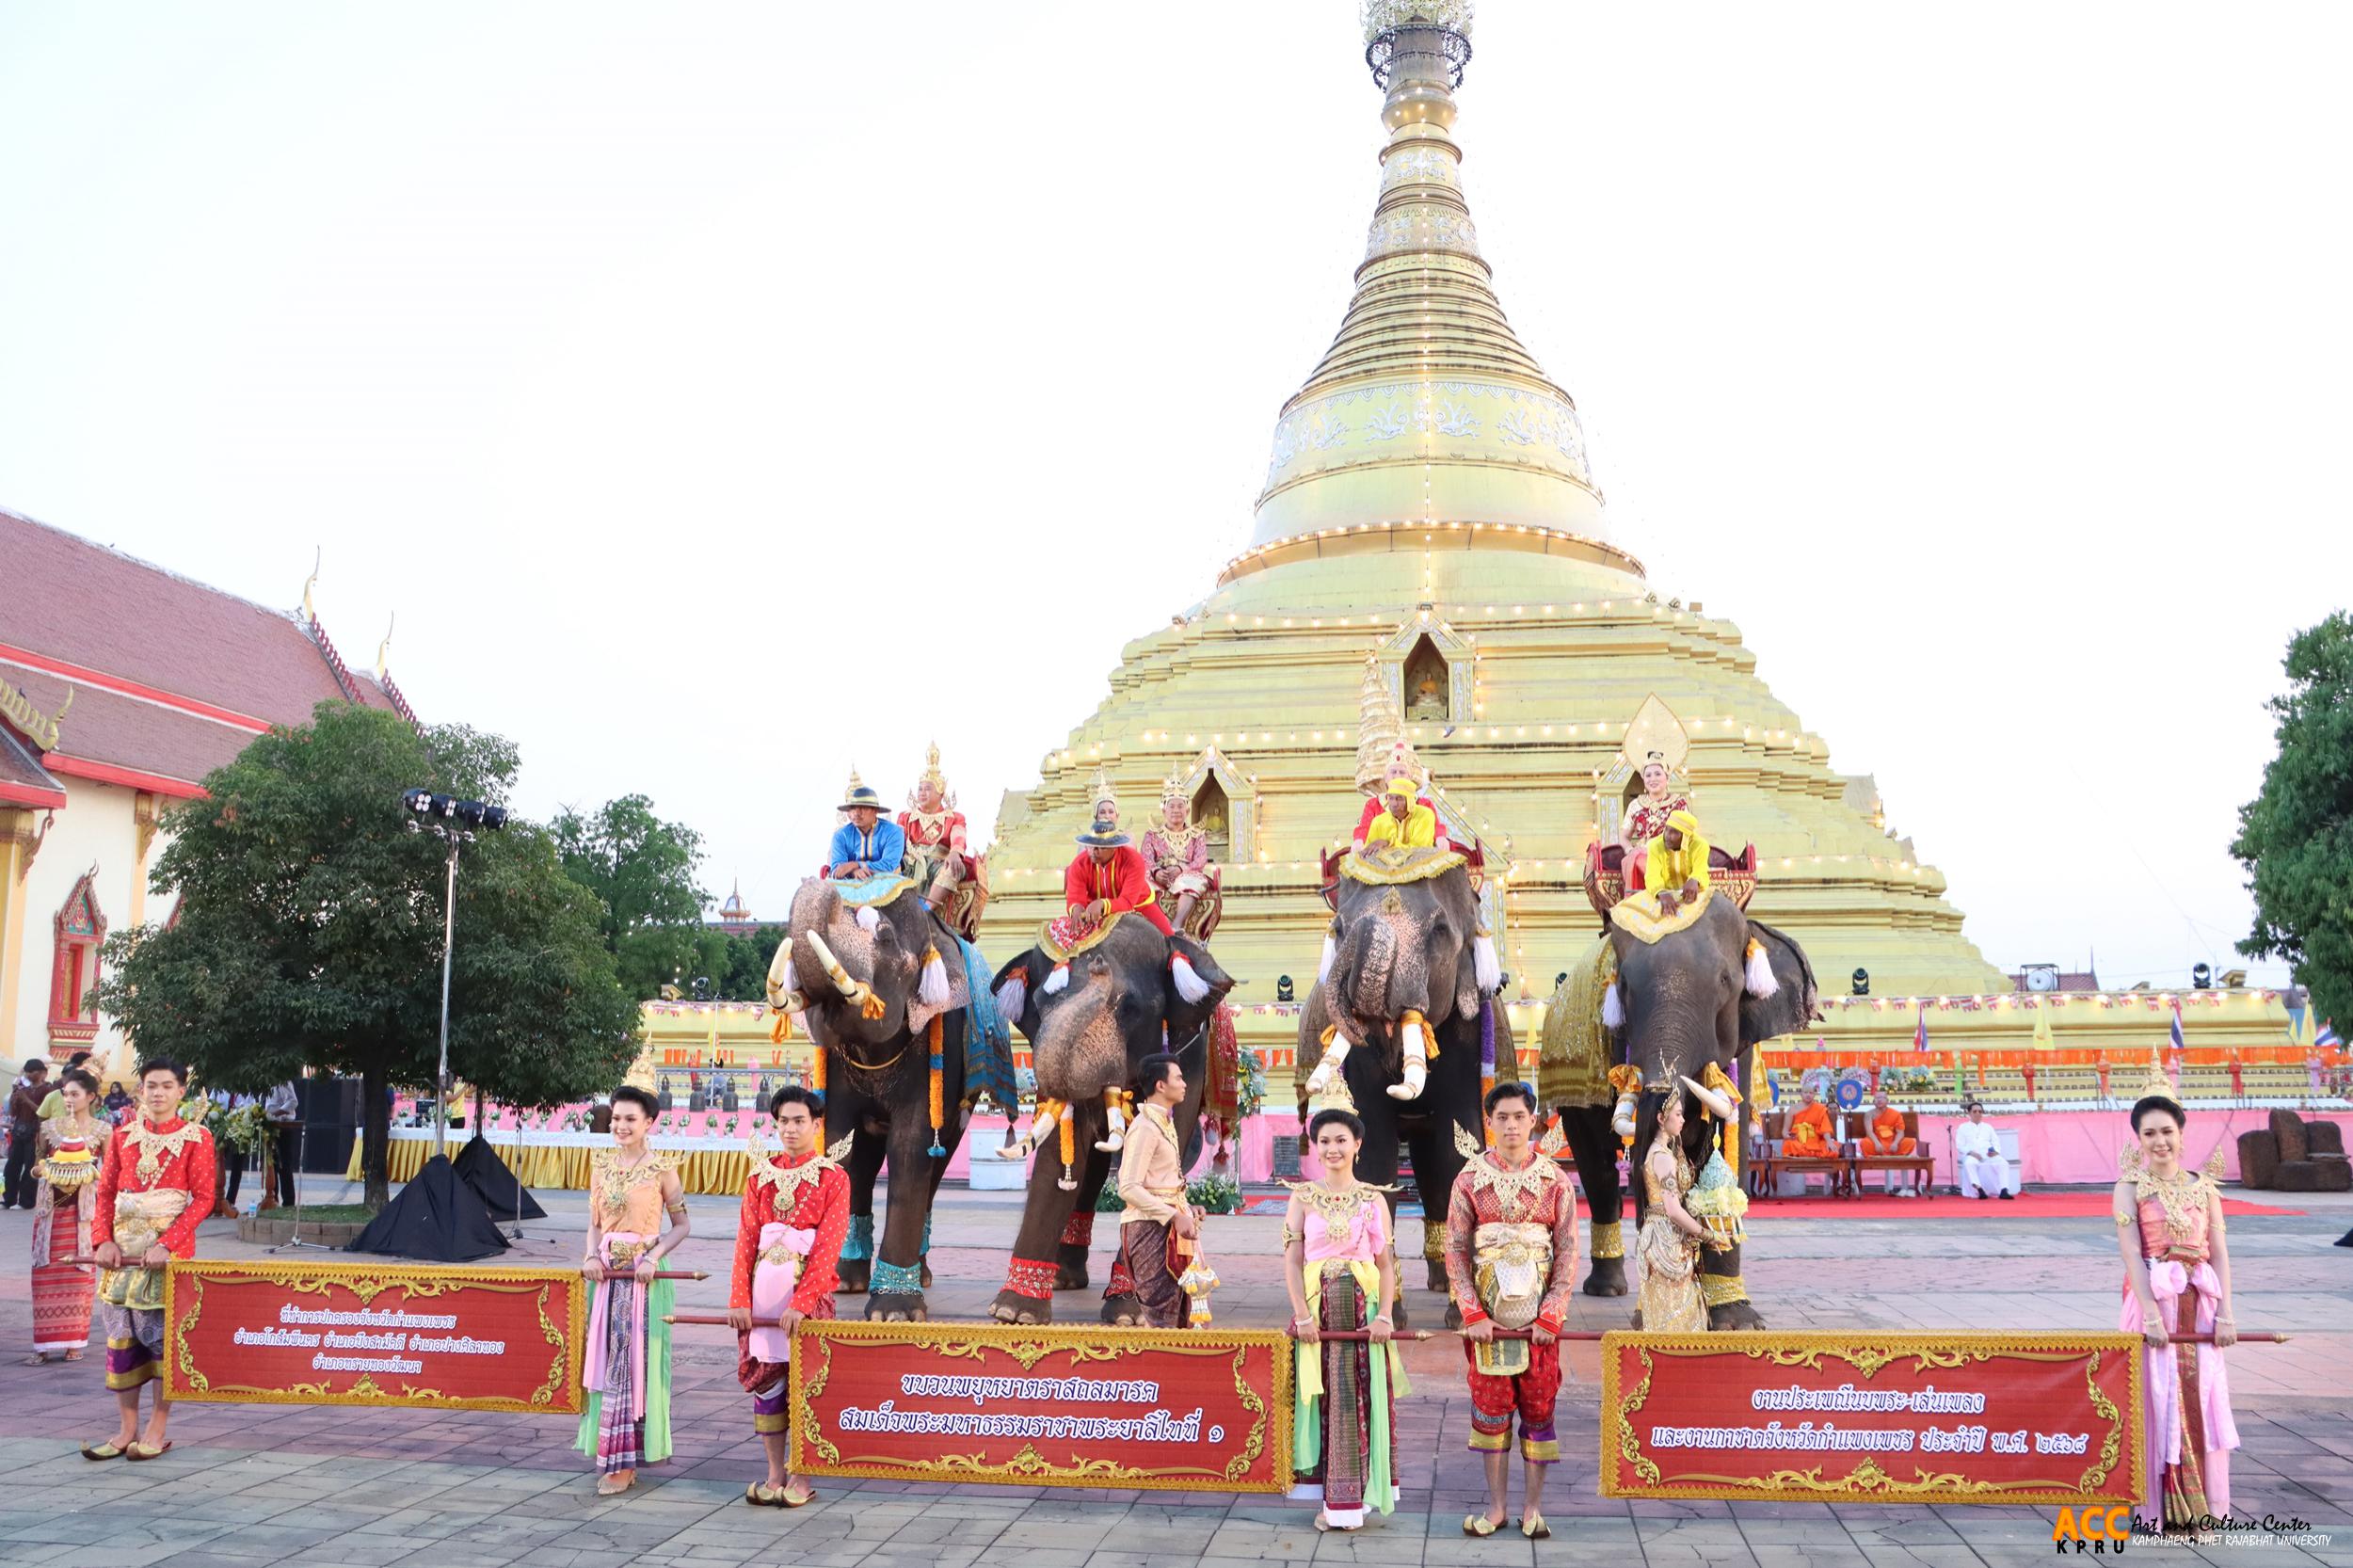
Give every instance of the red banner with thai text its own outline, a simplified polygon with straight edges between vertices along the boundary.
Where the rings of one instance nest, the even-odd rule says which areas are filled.
[[[2139,1486],[2144,1452],[2141,1340],[2129,1335],[1885,1334],[1833,1332],[1675,1335],[1618,1332],[1604,1337],[1601,1491],[1607,1496],[1901,1503],[2077,1504],[2132,1502]]]
[[[802,1475],[1222,1492],[1283,1492],[1291,1485],[1291,1341],[1274,1333],[803,1320],[793,1335],[792,1469]]]
[[[164,1362],[166,1395],[171,1400],[372,1405],[575,1414],[581,1410],[580,1354],[588,1285],[577,1272],[555,1270],[472,1270],[455,1267],[175,1260],[168,1270]]]

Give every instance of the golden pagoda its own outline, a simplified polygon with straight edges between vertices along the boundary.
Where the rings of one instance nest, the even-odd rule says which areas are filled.
[[[1523,1039],[1554,981],[1600,927],[1581,884],[1589,844],[1614,841],[1621,808],[1641,784],[1624,754],[1630,723],[1670,724],[1687,743],[1678,778],[1717,846],[1756,845],[1760,875],[1751,912],[1796,935],[1832,994],[1862,968],[1878,996],[2008,993],[2012,985],[1968,940],[1941,874],[1889,832],[1873,781],[1833,769],[1829,745],[1764,683],[1736,625],[1651,586],[1641,563],[1615,540],[1571,400],[1513,332],[1482,257],[1452,132],[1472,25],[1468,0],[1371,0],[1365,8],[1367,57],[1383,96],[1378,189],[1355,287],[1328,352],[1280,411],[1251,537],[1198,605],[1126,646],[1106,700],[1045,757],[1036,787],[1006,793],[998,821],[983,948],[1001,963],[1062,909],[1062,877],[1100,774],[1140,804],[1174,775],[1223,872],[1223,918],[1212,945],[1237,986],[1243,1037],[1283,1063],[1296,1024],[1277,995],[1282,976],[1304,1002],[1326,922],[1318,856],[1354,829],[1369,773],[1359,760],[1393,725],[1417,759],[1455,840],[1478,840]]]

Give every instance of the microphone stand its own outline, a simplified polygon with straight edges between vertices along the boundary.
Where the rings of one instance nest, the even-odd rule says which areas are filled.
[[[295,1192],[294,1213],[294,1227],[288,1240],[265,1250],[270,1254],[305,1248],[327,1251],[340,1250],[325,1243],[302,1240],[300,1233],[303,1202],[301,1178],[303,1165],[307,1159],[307,1116],[296,1124],[297,1135],[297,1156],[293,1173]],[[274,1138],[278,1124],[272,1124]]]

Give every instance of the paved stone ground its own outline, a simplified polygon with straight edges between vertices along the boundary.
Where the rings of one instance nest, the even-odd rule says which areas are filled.
[[[1356,1536],[1317,1535],[1310,1505],[1266,1498],[825,1480],[818,1506],[792,1512],[745,1507],[741,1489],[761,1470],[725,1330],[680,1329],[674,1406],[677,1455],[621,1498],[599,1499],[568,1420],[489,1414],[183,1404],[173,1415],[173,1450],[152,1464],[87,1464],[74,1449],[114,1427],[98,1364],[0,1367],[0,1563],[423,1565],[446,1568],[775,1564],[811,1568],[1218,1568],[1295,1562],[1517,1568],[1583,1560],[1648,1564],[1917,1563],[1957,1568],[2041,1560],[2052,1553],[2052,1510],[1622,1502],[1596,1495],[1598,1346],[1572,1344],[1560,1428],[1567,1453],[1545,1500],[1555,1540],[1464,1539],[1458,1523],[1482,1497],[1453,1343],[1411,1348],[1417,1395],[1400,1409],[1401,1507]],[[2107,1221],[2015,1222],[1990,1203],[1967,1219],[1927,1223],[1776,1217],[1755,1225],[1746,1277],[1775,1327],[2019,1328],[2113,1326],[2118,1268]],[[2220,1560],[2353,1564],[2353,1401],[2345,1386],[2353,1252],[2329,1245],[2353,1221],[2353,1201],[2296,1199],[2309,1216],[2233,1219],[2231,1235],[2244,1324],[2316,1332],[2289,1344],[2231,1352],[2242,1448],[2233,1466],[2238,1512],[2305,1520],[2329,1544],[2299,1547],[2278,1541],[2131,1548],[2182,1561]],[[950,1192],[936,1229],[935,1317],[978,1318],[1000,1281],[1019,1194]],[[1213,1221],[1220,1325],[1275,1327],[1286,1316],[1273,1217]],[[730,1199],[695,1198],[681,1263],[715,1276],[680,1288],[681,1310],[723,1304],[735,1210]],[[582,1195],[556,1193],[514,1263],[564,1263],[578,1257],[585,1217]],[[27,1278],[20,1267],[0,1277],[0,1341],[29,1341]],[[1577,1297],[1575,1327],[1623,1327],[1629,1303]],[[28,1217],[0,1213],[0,1256],[27,1255]],[[253,1256],[224,1221],[202,1233],[205,1256]],[[1067,1293],[1057,1302],[1064,1320],[1093,1318],[1091,1299]],[[331,1178],[305,1188],[317,1202],[344,1195]],[[1097,1242],[1097,1280],[1113,1231],[1107,1220]]]

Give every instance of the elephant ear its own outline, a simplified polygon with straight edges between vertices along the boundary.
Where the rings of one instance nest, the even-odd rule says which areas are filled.
[[[991,989],[1001,1015],[1028,1039],[1034,1041],[1039,1016],[1038,998],[1048,966],[1044,954],[1034,946],[999,969],[991,981]]]
[[[1210,954],[1206,946],[1189,937],[1173,935],[1168,940],[1170,969],[1166,1020],[1171,1039],[1183,1039],[1206,1025],[1212,1012],[1237,984],[1234,978],[1227,974]]]
[[[1777,984],[1774,995],[1762,999],[1744,993],[1739,1005],[1739,1042],[1743,1048],[1800,1030],[1815,1019],[1818,994],[1814,971],[1801,947],[1789,936],[1753,919],[1747,922],[1747,936],[1760,944]]]

